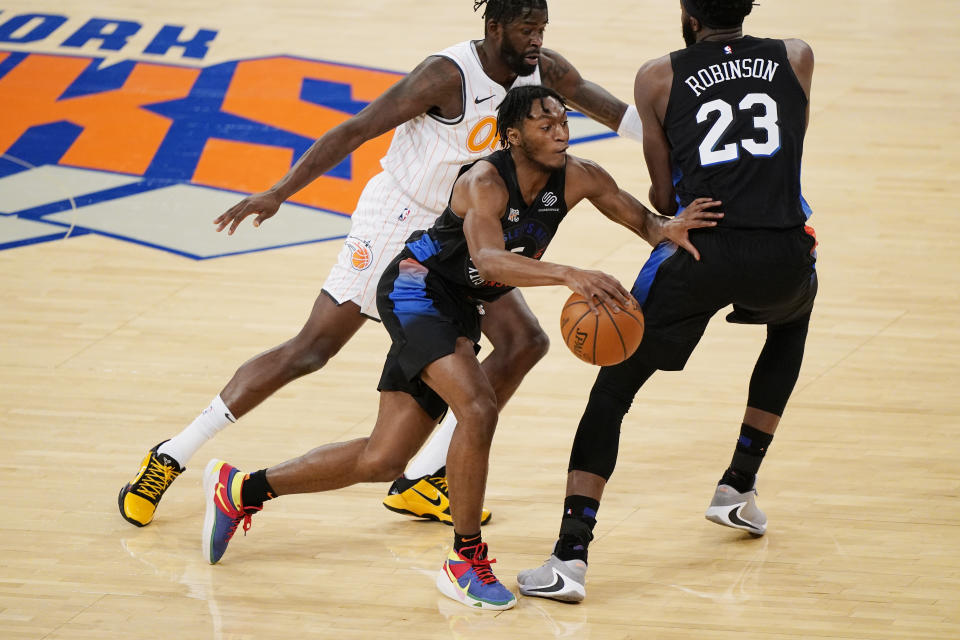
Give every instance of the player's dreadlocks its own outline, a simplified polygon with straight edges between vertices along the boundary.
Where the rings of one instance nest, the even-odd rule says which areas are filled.
[[[705,25],[712,28],[722,28],[737,27],[741,25],[745,17],[750,14],[754,5],[753,0],[682,0],[688,14],[696,18]]]
[[[519,18],[527,16],[530,12],[540,9],[547,11],[547,0],[474,0],[474,12],[485,6],[483,16],[485,22],[491,20],[500,24],[507,24]]]
[[[519,129],[525,119],[529,117],[534,101],[541,100],[541,107],[546,109],[542,101],[551,97],[557,100],[563,108],[566,108],[563,98],[555,91],[547,87],[539,85],[526,85],[524,86],[516,87],[508,91],[503,101],[498,107],[497,126],[501,146],[506,149],[509,145],[507,133],[508,128]]]

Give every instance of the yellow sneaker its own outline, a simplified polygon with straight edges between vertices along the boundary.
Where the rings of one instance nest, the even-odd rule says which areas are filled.
[[[147,453],[136,476],[121,489],[118,498],[118,505],[122,517],[132,524],[141,527],[151,523],[157,506],[164,493],[183,470],[175,460],[166,454],[158,454],[158,448],[164,443],[160,442]]]
[[[386,508],[397,513],[438,521],[452,526],[453,522],[450,512],[449,497],[447,482],[445,475],[427,476],[414,479],[409,479],[402,477],[393,482],[383,503]],[[484,507],[481,514],[481,524],[486,524],[491,519],[492,513]],[[443,468],[439,473],[444,473]]]

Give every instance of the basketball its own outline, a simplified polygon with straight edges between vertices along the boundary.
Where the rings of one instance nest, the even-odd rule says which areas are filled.
[[[577,357],[588,363],[601,366],[615,365],[629,358],[640,344],[644,330],[644,321],[642,312],[639,307],[621,308],[619,313],[615,313],[604,304],[599,305],[600,314],[596,315],[592,312],[586,300],[579,293],[572,293],[564,305],[561,314],[561,331],[566,345]]]

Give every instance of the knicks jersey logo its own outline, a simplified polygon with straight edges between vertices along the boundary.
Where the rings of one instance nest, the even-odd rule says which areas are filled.
[[[362,271],[370,267],[373,261],[373,255],[368,242],[350,236],[345,243],[346,246],[351,253],[351,264],[352,268],[358,271]]]

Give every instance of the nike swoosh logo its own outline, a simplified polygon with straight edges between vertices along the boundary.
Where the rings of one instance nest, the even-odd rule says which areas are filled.
[[[553,584],[547,587],[528,589],[526,591],[544,593],[553,593],[561,591],[564,587],[565,583],[561,575],[555,570],[553,572],[556,578]]]
[[[232,418],[231,417],[229,413],[224,413],[225,418],[230,422],[235,424],[236,420]]]
[[[427,501],[437,507],[438,507],[442,504],[443,498],[439,493],[435,499],[432,499],[418,490],[414,488],[413,491]]]
[[[475,104],[481,104],[481,103],[491,99],[495,96],[492,96],[492,95],[485,98],[476,97],[475,100]]]
[[[226,495],[226,487],[222,482],[218,482],[215,491],[214,499],[220,509],[224,514],[229,515],[232,511],[236,511],[238,509],[230,503],[232,503]]]
[[[737,505],[731,509],[728,515],[728,519],[734,524],[740,526],[748,527],[752,529],[756,529],[757,527],[751,523],[747,522],[743,520],[739,517],[739,510],[742,505]]]

